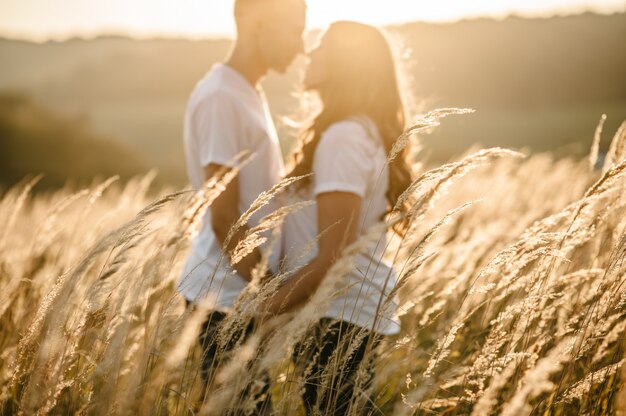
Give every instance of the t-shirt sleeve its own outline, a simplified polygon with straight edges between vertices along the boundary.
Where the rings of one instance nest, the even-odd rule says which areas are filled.
[[[217,92],[210,95],[200,102],[193,113],[194,120],[192,125],[195,130],[196,145],[201,164],[205,167],[212,163],[225,166],[235,167],[234,159],[243,149],[244,129],[241,120],[239,105],[234,97],[229,94]]]
[[[364,128],[355,122],[343,122],[331,126],[322,136],[315,152],[313,164],[314,184],[314,194],[317,195],[328,192],[346,192],[355,194],[363,198],[365,197],[370,175],[371,165],[371,156],[368,147],[368,138]]]

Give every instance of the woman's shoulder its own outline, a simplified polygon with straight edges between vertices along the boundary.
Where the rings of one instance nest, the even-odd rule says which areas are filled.
[[[345,146],[365,148],[368,151],[375,151],[376,148],[383,144],[379,137],[377,127],[368,117],[362,116],[357,116],[344,119],[331,124],[323,133],[319,143],[329,147]]]

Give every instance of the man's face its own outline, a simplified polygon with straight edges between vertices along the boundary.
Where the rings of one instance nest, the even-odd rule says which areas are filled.
[[[280,73],[284,73],[298,54],[304,52],[304,42],[303,37],[306,21],[306,8],[303,1],[286,1],[279,5],[273,6],[273,10],[268,10],[268,16],[260,24],[258,31],[258,42],[259,52],[266,65],[270,68]]]

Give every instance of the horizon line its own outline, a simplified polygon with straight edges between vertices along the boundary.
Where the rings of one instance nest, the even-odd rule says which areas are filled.
[[[112,28],[99,30],[92,33],[79,32],[53,35],[49,35],[43,39],[39,37],[0,31],[0,40],[42,44],[51,43],[61,43],[78,40],[83,41],[90,41],[107,38],[119,38],[139,41],[162,40],[214,41],[221,40],[234,40],[234,35],[230,33],[200,34],[196,35],[182,32],[148,32],[144,33]],[[486,15],[466,16],[458,19],[442,20],[415,20],[379,25],[388,28],[397,28],[413,24],[423,24],[437,26],[450,26],[467,22],[483,21],[504,22],[509,19],[536,20],[545,20],[584,16],[588,15],[602,17],[607,17],[619,15],[626,15],[625,11],[602,12],[591,10],[569,13],[555,13],[548,15],[525,15],[521,13],[509,13],[503,16]],[[307,33],[319,31],[323,28],[314,27],[307,29]]]

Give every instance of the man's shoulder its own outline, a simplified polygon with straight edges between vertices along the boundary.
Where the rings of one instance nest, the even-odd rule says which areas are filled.
[[[189,108],[196,108],[202,106],[210,105],[229,106],[236,107],[240,105],[240,100],[238,97],[236,92],[223,83],[219,82],[219,79],[213,79],[210,73],[197,84],[192,93],[189,103]]]

